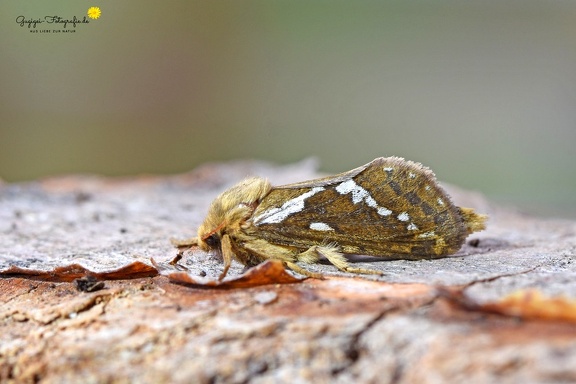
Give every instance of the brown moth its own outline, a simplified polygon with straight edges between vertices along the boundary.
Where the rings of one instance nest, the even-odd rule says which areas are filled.
[[[443,257],[458,252],[468,234],[485,229],[486,216],[475,213],[472,209],[456,207],[448,195],[438,184],[432,171],[420,164],[396,157],[380,158],[353,170],[333,176],[276,187],[272,187],[267,180],[258,177],[246,179],[222,193],[213,201],[196,237],[188,241],[174,242],[178,247],[198,245],[203,251],[214,251],[222,255],[225,267],[219,278],[225,278],[233,258],[249,268],[271,258],[279,260],[292,270],[307,276],[321,278],[321,274],[309,271],[300,266],[297,262],[314,263],[324,257],[341,271],[370,274],[382,274],[378,271],[350,266],[344,254],[368,255],[384,258],[413,260]]]

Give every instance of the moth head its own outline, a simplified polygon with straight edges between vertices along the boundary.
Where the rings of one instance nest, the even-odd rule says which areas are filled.
[[[198,229],[198,245],[205,251],[220,249],[220,243],[222,236],[226,233],[232,234],[237,231],[241,231],[241,225],[245,223],[251,216],[254,210],[265,196],[269,193],[271,186],[267,180],[257,177],[253,177],[242,181],[220,194],[212,203],[205,219]]]

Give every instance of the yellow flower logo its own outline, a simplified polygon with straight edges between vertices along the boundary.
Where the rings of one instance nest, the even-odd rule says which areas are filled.
[[[99,7],[90,7],[87,12],[87,16],[92,19],[98,19],[101,15],[101,11]]]

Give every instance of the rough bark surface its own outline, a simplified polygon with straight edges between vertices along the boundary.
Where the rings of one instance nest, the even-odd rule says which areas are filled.
[[[367,382],[371,383],[514,382],[576,383],[576,221],[531,218],[491,204],[480,195],[445,186],[458,205],[472,207],[491,216],[486,231],[473,235],[458,254],[444,259],[413,261],[372,261],[360,258],[356,265],[385,271],[383,277],[360,277],[338,272],[332,266],[320,264],[309,268],[329,275],[326,280],[300,279],[269,263],[242,275],[242,266],[234,264],[224,285],[202,285],[220,275],[222,263],[200,252],[186,252],[180,263],[188,269],[187,273],[171,271],[167,264],[177,253],[168,239],[191,237],[200,223],[211,200],[222,190],[247,175],[260,175],[280,184],[317,177],[314,162],[308,161],[283,167],[253,162],[208,165],[187,174],[168,177],[104,178],[89,176],[68,176],[28,183],[0,185],[0,382],[71,382],[214,383],[224,382],[279,383]]]

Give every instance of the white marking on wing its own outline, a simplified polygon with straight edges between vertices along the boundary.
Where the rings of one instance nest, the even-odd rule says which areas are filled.
[[[410,223],[407,227],[407,230],[418,230],[418,228],[414,223]]]
[[[398,220],[403,221],[404,221],[404,222],[409,220],[410,218],[407,212],[403,212],[397,216]]]
[[[315,222],[310,224],[310,229],[320,231],[334,231],[334,229],[327,224],[325,223],[319,222]]]
[[[362,201],[367,197],[373,200],[365,189],[360,186],[356,184],[354,180],[350,179],[340,184],[335,188],[337,192],[343,195],[350,193],[352,194],[352,200],[354,204],[356,204]],[[374,203],[375,205],[375,200]]]
[[[336,191],[342,195],[351,194],[353,203],[357,204],[363,201],[371,208],[377,209],[378,214],[382,216],[386,216],[391,215],[392,211],[384,207],[380,207],[373,197],[370,194],[367,190],[355,183],[354,179],[350,179],[341,183],[335,187]]]
[[[289,216],[294,213],[300,212],[304,207],[304,201],[308,198],[324,190],[324,187],[315,187],[303,194],[285,202],[281,207],[274,207],[262,213],[253,219],[256,225],[265,224],[280,223]]]
[[[384,207],[378,207],[377,211],[379,215],[384,216],[389,216],[392,212],[392,211]]]
[[[433,237],[435,236],[435,232],[433,231],[429,231],[431,232],[426,232],[419,235],[417,236],[420,238],[428,238]]]

